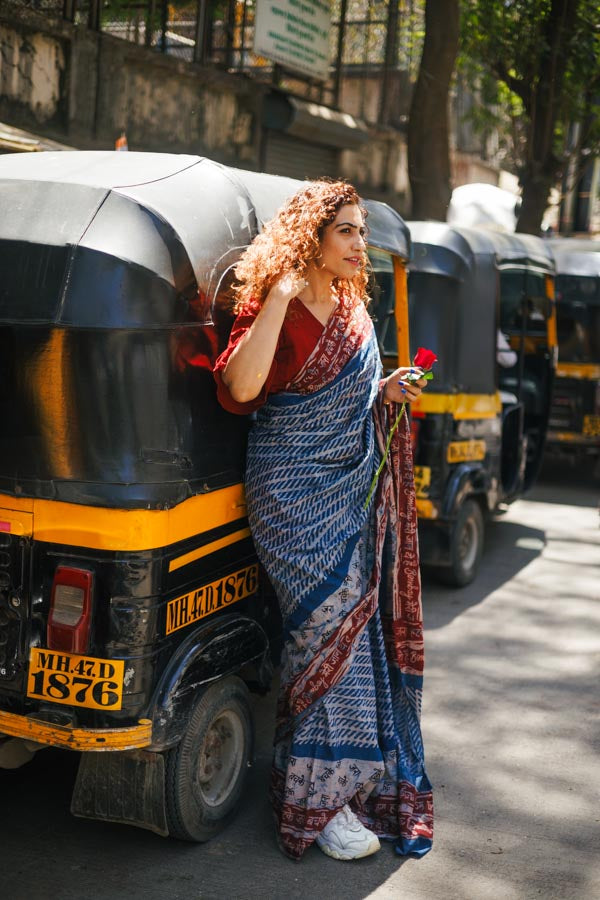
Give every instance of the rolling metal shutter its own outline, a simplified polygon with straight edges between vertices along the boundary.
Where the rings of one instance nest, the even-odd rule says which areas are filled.
[[[302,140],[278,131],[270,130],[266,133],[265,163],[264,167],[266,172],[273,174],[301,179],[323,176],[339,177],[339,152],[337,148]]]

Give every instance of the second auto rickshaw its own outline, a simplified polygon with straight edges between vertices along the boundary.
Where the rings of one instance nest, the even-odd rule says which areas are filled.
[[[436,567],[445,581],[461,586],[474,579],[482,553],[485,518],[502,504],[511,502],[532,484],[540,467],[547,428],[556,352],[553,258],[543,241],[534,237],[423,222],[409,222],[414,252],[409,275],[410,338],[413,350],[422,344],[438,354],[434,381],[413,406],[412,422],[422,563]],[[501,368],[497,361],[498,332],[503,334],[515,358],[510,368]]]
[[[204,841],[226,824],[240,798],[254,739],[248,688],[267,689],[279,638],[271,588],[261,576],[248,525],[243,486],[248,418],[228,414],[218,405],[211,367],[231,328],[228,291],[230,267],[299,182],[234,170],[197,157],[160,154],[71,152],[0,160],[0,400],[3,426],[0,441],[0,766],[15,767],[46,746],[82,751],[72,805],[75,815],[129,823],[187,840]],[[405,262],[411,245],[401,217],[382,204],[367,202],[374,267],[384,319],[392,309],[400,326],[395,339],[408,350]]]

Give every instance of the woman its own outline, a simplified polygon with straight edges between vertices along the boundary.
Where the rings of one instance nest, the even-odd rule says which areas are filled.
[[[398,839],[398,853],[422,855],[430,849],[432,834],[432,792],[424,770],[419,718],[422,677],[422,632],[415,507],[410,439],[405,418],[379,482],[374,501],[364,507],[383,443],[398,402],[416,400],[425,381],[404,382],[405,367],[383,379],[373,326],[366,310],[367,263],[365,213],[354,188],[343,182],[320,181],[299,190],[246,251],[236,269],[237,316],[227,350],[218,358],[215,371],[220,401],[231,412],[258,412],[249,438],[246,483],[249,520],[257,552],[276,591],[282,614],[285,641],[270,790],[283,851],[297,860],[313,842],[334,859],[356,859],[378,851],[380,837]]]

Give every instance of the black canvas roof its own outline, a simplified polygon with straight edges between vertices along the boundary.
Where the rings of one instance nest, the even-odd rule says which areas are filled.
[[[554,272],[554,260],[547,242],[535,236],[518,233],[510,233],[485,227],[472,228],[438,222],[408,221],[408,225],[413,243],[430,247],[429,255],[421,248],[415,253],[413,267],[418,270],[460,278],[472,267],[475,257],[487,256],[494,259],[498,266],[526,265]]]
[[[3,320],[53,321],[85,327],[155,327],[177,321],[177,298],[194,294],[198,286],[210,300],[223,274],[262,226],[303,183],[289,179],[232,169],[205,158],[183,155],[147,153],[77,152],[0,157],[0,245],[17,266],[20,258],[31,260],[31,244],[38,245],[37,266],[45,277],[36,279],[29,265],[28,280],[13,271],[0,286],[0,312]],[[386,205],[368,200],[370,244],[409,258],[410,236],[402,218]]]
[[[591,277],[600,277],[600,241],[568,238],[549,239],[548,244],[556,262],[557,274]]]

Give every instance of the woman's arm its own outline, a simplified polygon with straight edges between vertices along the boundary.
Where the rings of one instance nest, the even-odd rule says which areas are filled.
[[[275,354],[281,329],[289,303],[305,285],[305,280],[294,272],[281,276],[269,292],[254,322],[233,351],[222,373],[222,379],[233,399],[239,403],[246,403],[257,397],[266,382]]]

